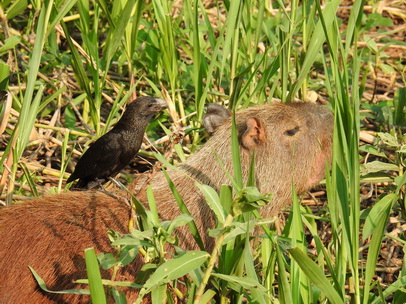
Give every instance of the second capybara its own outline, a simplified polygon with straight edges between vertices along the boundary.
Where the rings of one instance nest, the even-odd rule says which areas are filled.
[[[124,200],[96,191],[83,191],[48,196],[0,209],[0,237],[2,244],[0,248],[0,303],[89,303],[91,299],[87,296],[42,293],[27,266],[33,267],[52,291],[79,287],[71,281],[86,277],[83,250],[93,246],[97,252],[112,252],[106,232],[111,228],[121,233],[128,233],[127,225],[131,212]],[[284,207],[290,204],[292,180],[298,193],[303,193],[318,183],[324,176],[326,162],[331,158],[333,123],[333,115],[328,109],[322,106],[307,103],[292,103],[290,104],[272,104],[253,107],[239,111],[236,116],[243,176],[247,176],[251,156],[255,151],[255,178],[257,186],[262,193],[273,193],[272,201],[259,210],[263,217],[274,215]],[[212,213],[195,184],[195,180],[219,189],[222,184],[231,184],[217,158],[221,160],[223,166],[232,174],[231,141],[231,118],[227,118],[222,124],[218,125],[211,138],[193,155],[185,162],[179,165],[177,170],[167,170],[192,215],[201,234],[204,238],[205,245],[209,246],[212,241],[206,233],[207,229],[213,227],[214,221]],[[152,186],[161,220],[170,220],[181,214],[173,197],[163,173],[157,172],[149,181]],[[187,227],[180,227],[176,232],[179,239],[179,245],[188,250],[196,248],[195,242],[190,236]],[[135,266],[126,266],[115,278],[123,280],[134,280],[140,263]],[[146,200],[142,185],[149,179],[141,177],[131,188],[143,204]],[[138,291],[129,291],[125,294],[129,300],[135,300]],[[110,272],[104,271],[103,276],[110,278]]]

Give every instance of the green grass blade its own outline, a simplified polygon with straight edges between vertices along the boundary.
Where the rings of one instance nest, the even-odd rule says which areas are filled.
[[[292,261],[291,266],[291,284],[292,298],[294,303],[300,303],[298,302],[308,303],[308,299],[310,298],[310,285],[304,275],[299,266],[296,262]],[[300,204],[297,197],[295,188],[292,182],[292,195],[293,199],[292,218],[292,222],[290,235],[289,235],[292,239],[292,246],[299,248],[302,252],[306,251],[305,241],[305,237],[302,220],[301,219]]]
[[[76,4],[77,0],[69,0],[65,2],[61,2],[64,4],[60,7],[55,7],[57,14],[56,16],[49,25],[45,37],[48,37],[53,30],[56,25],[60,23],[60,22],[70,11],[75,4]]]
[[[406,116],[405,112],[406,102],[406,89],[404,86],[403,88],[399,88],[397,91],[397,98],[395,95],[394,104],[395,109],[394,118],[394,123],[399,126],[405,126],[406,124]]]
[[[313,282],[323,293],[331,302],[335,304],[344,303],[343,299],[339,295],[329,281],[325,276],[324,272],[320,269],[316,263],[315,263],[305,254],[298,248],[293,248],[288,250],[292,257],[298,264],[304,273],[305,273],[309,280]]]
[[[34,197],[38,197],[40,196],[36,187],[35,183],[32,178],[30,174],[30,172],[26,165],[24,163],[20,163],[20,165],[22,169],[27,180],[27,182],[29,186]]]
[[[287,100],[291,100],[296,94],[300,88],[304,80],[307,76],[313,64],[316,59],[321,48],[325,40],[325,35],[322,22],[319,20],[318,24],[317,24],[310,40],[308,49],[299,74],[288,95]],[[340,3],[341,2],[337,0],[333,0],[333,1],[326,3],[325,7],[323,11],[323,19],[325,20],[325,24],[326,28],[329,28],[335,19],[337,9]]]
[[[354,36],[354,32],[355,32],[357,27],[359,27],[363,13],[364,3],[365,5],[365,0],[355,0],[351,8],[350,14],[346,30],[346,38],[345,53],[345,57],[343,58],[347,58],[350,54],[350,47],[356,43],[356,41]]]
[[[265,304],[269,303],[269,299],[267,299],[266,292],[266,288],[262,285],[259,282],[255,267],[254,258],[251,251],[250,244],[248,241],[250,237],[247,237],[246,240],[244,251],[244,264],[247,278],[253,281],[254,282],[256,282],[257,286],[260,286],[261,291],[258,291],[256,287],[255,288],[251,288],[249,289],[252,296],[252,301],[256,301],[254,303]]]
[[[158,225],[159,221],[159,214],[157,208],[156,202],[151,185],[148,185],[147,192],[147,196],[148,202],[152,217],[153,221],[153,225]]]
[[[36,37],[32,54],[28,69],[27,84],[20,115],[18,123],[16,128],[18,136],[16,148],[16,158],[13,162],[17,162],[21,156],[28,142],[29,136],[31,132],[41,100],[44,87],[41,86],[33,101],[32,98],[36,82],[43,49],[46,37],[45,35],[53,4],[51,0],[46,7],[44,3],[39,15],[37,29]]]
[[[92,95],[92,91],[90,87],[89,79],[85,70],[83,66],[81,58],[77,49],[73,42],[68,29],[65,23],[62,20],[61,25],[63,30],[66,36],[66,39],[73,56],[72,61],[72,66],[75,73],[76,80],[77,80],[80,86],[86,93],[89,99]]]
[[[182,213],[186,214],[191,215],[186,205],[180,195],[171,179],[166,171],[164,171],[164,174],[167,180],[168,184],[177,203]],[[187,225],[195,240],[201,250],[205,250],[204,244],[194,221],[190,221]]]
[[[398,290],[401,290],[403,294],[405,293],[404,288],[406,285],[406,275],[405,275],[401,277],[395,282],[386,288],[383,292],[383,297],[386,298]],[[387,302],[382,300],[382,298],[378,297],[377,297],[370,303],[373,304],[386,304]],[[397,303],[395,302],[394,302],[392,303]]]
[[[294,303],[293,300],[290,286],[287,275],[286,266],[285,268],[286,263],[285,259],[283,255],[282,251],[277,243],[275,244],[276,248],[276,256],[278,268],[278,277],[279,291],[281,302],[282,303]]]
[[[390,214],[392,205],[394,203],[397,201],[398,197],[397,195],[392,193],[387,195],[382,199],[378,202],[375,205],[368,215],[365,226],[366,230],[364,234],[364,238],[368,237],[372,232],[372,238],[369,243],[369,247],[365,269],[364,298],[363,303],[365,304],[369,303],[369,293],[371,288],[371,284],[375,271],[377,259],[381,249],[381,244],[382,240]]]
[[[315,241],[317,250],[320,257],[320,255],[322,255],[326,264],[328,269],[328,273],[330,274],[333,281],[333,285],[339,294],[343,291],[340,289],[340,285],[336,275],[336,271],[334,267],[333,259],[330,254],[324,246],[322,241],[318,234],[318,231],[312,227],[304,215],[302,215],[302,219],[305,224],[310,231]],[[344,297],[343,293],[341,296]]]
[[[48,289],[44,281],[43,280],[32,267],[28,266],[39,286],[43,291],[54,294],[73,294],[86,295],[90,295],[90,291],[87,289],[74,289],[57,291],[53,291]]]
[[[114,29],[110,33],[110,35],[107,41],[106,52],[106,65],[107,63],[106,70],[109,66],[113,57],[116,53],[118,48],[122,42],[125,32],[125,30],[129,22],[132,15],[133,9],[135,5],[137,0],[127,0],[123,9],[120,15],[117,19],[117,24],[116,22]]]
[[[92,303],[97,304],[103,304],[107,303],[102,282],[100,271],[94,248],[88,248],[90,249],[85,249],[85,253],[86,269],[88,277],[89,282],[89,286]]]
[[[230,4],[229,11],[227,12],[226,31],[224,35],[225,39],[223,48],[222,53],[224,54],[221,59],[221,62],[219,72],[220,77],[218,82],[221,83],[227,58],[226,54],[230,54],[232,56],[238,56],[234,51],[233,53],[231,47],[233,39],[237,32],[239,28],[240,13],[242,2],[240,1],[231,1]],[[230,79],[233,80],[233,75],[230,75]],[[234,45],[238,43],[237,41],[234,41]],[[233,89],[231,86],[230,90],[232,93]]]
[[[241,164],[240,153],[240,146],[238,138],[237,129],[235,118],[235,111],[233,114],[232,120],[231,139],[232,159],[234,174],[234,179],[236,183],[237,187],[237,191],[241,190],[243,186],[243,181]]]

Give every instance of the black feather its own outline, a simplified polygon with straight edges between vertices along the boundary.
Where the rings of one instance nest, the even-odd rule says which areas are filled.
[[[97,179],[107,179],[108,177],[117,175],[134,157],[138,152],[140,148],[145,130],[151,118],[157,113],[166,108],[166,104],[163,100],[147,96],[140,97],[128,105],[126,110],[121,118],[113,128],[107,133],[94,142],[82,156],[78,162],[74,171],[68,179],[67,183],[80,179],[75,186],[77,188],[85,188],[91,182]]]

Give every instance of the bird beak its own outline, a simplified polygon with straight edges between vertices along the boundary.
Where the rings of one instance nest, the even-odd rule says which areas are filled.
[[[160,107],[161,111],[162,110],[167,108],[167,104],[165,100],[159,98],[155,98],[156,102],[157,102],[157,106]]]

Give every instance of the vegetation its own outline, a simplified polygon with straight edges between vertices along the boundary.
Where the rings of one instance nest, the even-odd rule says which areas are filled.
[[[7,92],[0,104],[1,164],[0,195],[5,204],[49,191],[64,192],[63,182],[82,149],[109,129],[119,116],[122,106],[136,95],[144,94],[162,97],[169,103],[169,111],[149,126],[148,136],[172,163],[182,159],[199,147],[204,137],[200,124],[205,104],[212,102],[227,102],[233,108],[270,102],[274,97],[288,103],[296,98],[327,103],[335,112],[333,160],[326,177],[327,202],[323,207],[301,204],[296,198],[280,232],[266,219],[256,221],[265,228],[260,243],[253,249],[249,244],[249,232],[253,230],[256,209],[267,202],[269,194],[259,194],[252,183],[235,176],[234,189],[225,186],[218,194],[205,185],[200,186],[216,214],[219,227],[209,233],[217,238],[216,247],[220,250],[207,253],[203,251],[185,252],[175,246],[175,258],[167,261],[165,245],[177,243],[172,233],[175,228],[193,220],[186,214],[171,222],[160,223],[154,213],[154,199],[150,194],[151,212],[147,212],[134,198],[144,229],[123,237],[111,231],[110,236],[118,250],[118,255],[99,255],[102,267],[121,267],[131,262],[139,252],[149,257],[150,262],[139,285],[122,282],[120,286],[140,288],[141,295],[150,293],[154,303],[172,302],[175,295],[189,303],[319,303],[367,303],[406,303],[406,272],[404,260],[406,206],[405,185],[406,125],[405,111],[406,99],[403,31],[406,17],[402,1],[377,2],[355,1],[351,3],[308,1],[186,1],[132,0],[107,2],[103,0],[29,1],[7,0],[0,3],[0,89]],[[100,284],[109,285],[117,302],[123,301],[123,294],[112,281],[103,281],[93,272],[95,283],[90,289],[95,303],[104,303]],[[176,281],[182,277],[185,288],[178,290]],[[90,251],[85,257],[94,265],[94,255]],[[153,153],[145,148],[142,155],[151,159]],[[132,173],[122,180],[130,183]],[[163,268],[171,270],[170,275],[162,272]],[[227,209],[215,207],[230,204]],[[234,154],[236,167],[239,156]]]

